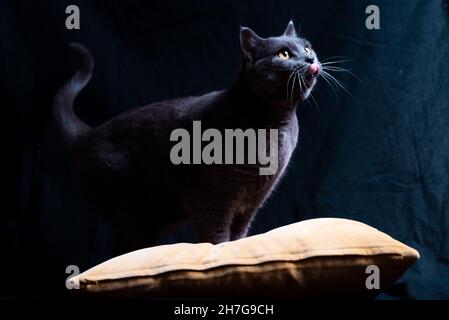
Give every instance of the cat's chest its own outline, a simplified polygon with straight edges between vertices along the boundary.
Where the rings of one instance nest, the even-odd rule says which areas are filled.
[[[282,172],[284,170],[290,160],[291,156],[295,149],[297,144],[298,136],[298,124],[296,118],[292,125],[285,129],[280,131],[279,142],[279,156],[280,168],[282,168]]]
[[[275,174],[268,175],[260,175],[260,166],[241,167],[232,172],[241,183],[236,188],[237,200],[237,205],[243,209],[247,207],[255,206],[255,202],[262,202],[270,193],[276,185],[283,174],[290,160],[297,143],[298,137],[298,126],[296,117],[290,126],[278,130],[278,154]]]

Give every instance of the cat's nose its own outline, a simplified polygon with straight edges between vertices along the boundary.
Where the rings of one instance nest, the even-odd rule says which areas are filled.
[[[313,64],[314,62],[314,57],[308,56],[305,58],[305,62],[308,63]]]

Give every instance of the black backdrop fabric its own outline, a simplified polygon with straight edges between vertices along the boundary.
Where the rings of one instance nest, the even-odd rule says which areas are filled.
[[[449,3],[443,0],[307,1],[248,0],[180,1],[75,1],[8,1],[0,0],[0,89],[3,186],[1,208],[2,275],[0,295],[4,297],[30,297],[65,294],[65,266],[73,264],[83,270],[109,258],[109,227],[94,210],[90,209],[71,176],[67,155],[52,122],[51,107],[54,94],[75,69],[77,60],[67,47],[71,41],[80,42],[92,50],[96,63],[93,79],[76,102],[77,113],[84,121],[94,126],[130,108],[163,99],[198,94],[226,87],[235,79],[241,61],[238,37],[239,25],[249,26],[262,36],[281,34],[290,19],[301,25],[301,34],[312,42],[320,58],[343,56],[351,60],[343,66],[352,69],[361,81],[346,74],[337,75],[355,98],[341,90],[337,94],[321,79],[314,93],[318,108],[312,101],[298,107],[300,126],[299,144],[283,181],[256,218],[251,233],[256,234],[293,222],[318,217],[344,217],[364,222],[419,250],[421,258],[395,285],[387,289],[379,298],[392,299],[449,299]],[[65,29],[65,8],[70,4],[77,4],[81,11],[81,30]],[[367,30],[365,8],[374,3],[380,8],[380,30]],[[162,242],[192,241],[194,235],[188,227]]]

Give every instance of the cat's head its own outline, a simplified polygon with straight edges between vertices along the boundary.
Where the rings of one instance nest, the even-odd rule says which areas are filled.
[[[299,100],[303,100],[307,98],[312,90],[321,71],[321,65],[309,41],[297,35],[292,21],[290,21],[285,31],[281,36],[265,38],[260,37],[253,31],[246,27],[241,27],[240,34],[240,42],[244,60],[244,66],[243,66],[253,90],[262,98],[274,104],[289,105],[295,105]]]

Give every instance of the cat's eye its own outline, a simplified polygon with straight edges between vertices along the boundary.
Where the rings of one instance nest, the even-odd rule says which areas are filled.
[[[283,49],[279,51],[278,56],[280,59],[285,60],[289,60],[291,58],[291,54],[288,49]]]
[[[309,54],[313,51],[312,50],[309,46],[305,46],[304,50]]]

